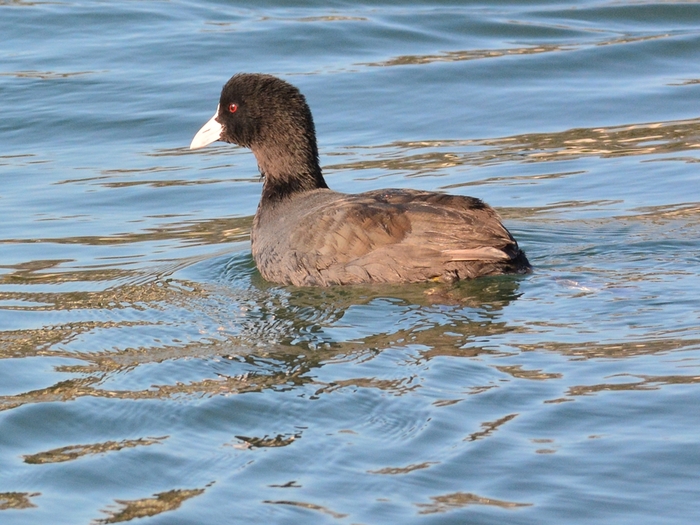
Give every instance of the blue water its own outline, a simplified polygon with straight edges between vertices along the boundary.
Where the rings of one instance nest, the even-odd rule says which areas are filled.
[[[207,1],[73,2],[0,0],[0,524],[203,523],[476,524],[686,524],[700,521],[700,173],[700,3],[623,1],[303,3]],[[326,180],[335,190],[357,192],[386,187],[418,188],[480,197],[496,208],[536,268],[530,276],[489,278],[450,286],[427,285],[302,289],[265,283],[250,255],[249,233],[261,186],[252,153],[223,143],[194,152],[187,149],[192,136],[214,112],[223,82],[239,71],[271,73],[290,81],[304,92],[314,114]]]

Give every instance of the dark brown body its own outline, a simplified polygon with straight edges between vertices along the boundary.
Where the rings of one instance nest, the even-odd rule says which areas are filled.
[[[252,252],[261,275],[269,281],[300,286],[321,286],[375,282],[386,283],[418,282],[436,279],[449,282],[481,276],[508,273],[523,273],[529,270],[527,259],[513,238],[501,223],[495,211],[478,199],[411,190],[381,190],[358,194],[341,194],[328,189],[318,189],[259,207],[254,220],[252,235]]]
[[[529,272],[530,266],[526,257],[492,208],[476,198],[412,190],[391,189],[355,194],[340,194],[329,189],[320,169],[313,119],[304,97],[295,86],[275,77],[258,74],[237,74],[223,88],[217,112],[194,137],[190,148],[197,149],[219,139],[252,149],[264,180],[262,195],[254,220],[252,235],[252,253],[262,277],[272,282],[302,286],[326,286],[340,284],[417,282],[437,279],[448,282],[488,275]]]

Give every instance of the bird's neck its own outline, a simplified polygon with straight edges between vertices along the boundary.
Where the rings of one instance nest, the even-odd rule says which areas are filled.
[[[318,155],[315,143],[303,145],[295,144],[281,144],[265,145],[265,147],[251,147],[257,161],[261,173],[264,179],[262,195],[262,200],[278,200],[295,194],[328,187],[322,174],[318,159]]]

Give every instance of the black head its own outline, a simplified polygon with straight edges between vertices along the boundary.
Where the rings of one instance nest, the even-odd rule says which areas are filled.
[[[294,192],[327,187],[321,173],[312,115],[304,97],[296,87],[271,75],[241,73],[233,76],[222,89],[217,113],[194,137],[191,148],[203,147],[212,142],[219,140],[250,148],[256,156],[261,173],[265,177],[264,196],[281,196]]]

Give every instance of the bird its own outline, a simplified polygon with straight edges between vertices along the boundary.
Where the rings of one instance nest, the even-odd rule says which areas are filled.
[[[516,241],[502,223],[495,210],[478,198],[412,189],[380,189],[354,194],[337,192],[329,188],[322,174],[312,113],[303,94],[289,82],[268,74],[238,72],[223,87],[215,114],[193,137],[190,148],[199,149],[219,140],[250,149],[256,158],[263,185],[251,232],[251,250],[258,270],[264,279],[273,283],[303,287],[382,283],[453,282],[490,275],[530,273],[531,265]]]

